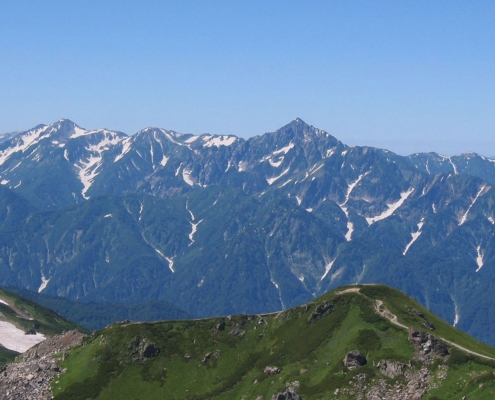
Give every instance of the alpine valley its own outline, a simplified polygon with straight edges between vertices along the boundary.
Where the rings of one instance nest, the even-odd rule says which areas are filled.
[[[495,190],[495,160],[471,153],[448,157],[433,153],[416,154],[406,157],[372,147],[349,147],[326,132],[309,125],[298,118],[276,131],[246,140],[233,136],[183,134],[158,128],[147,128],[131,136],[105,129],[87,131],[67,119],[0,137],[0,284],[94,329],[111,321],[88,321],[83,311],[67,316],[68,304],[86,304],[88,310],[111,304],[117,314],[144,303],[154,315],[141,314],[141,319],[223,316],[233,314],[258,314],[278,311],[301,305],[341,285],[380,282],[401,289],[449,323],[490,344],[495,345],[495,297],[490,290],[495,284]]]

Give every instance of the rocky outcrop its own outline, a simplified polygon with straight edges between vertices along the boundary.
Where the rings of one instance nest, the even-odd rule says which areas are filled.
[[[308,318],[308,323],[312,324],[319,320],[324,315],[331,312],[332,311],[334,306],[327,301],[325,300],[315,308],[315,310]]]
[[[271,399],[274,400],[305,400],[304,398],[299,395],[295,392],[291,390],[287,390],[286,392],[275,394],[277,395],[273,395]]]
[[[429,355],[430,353],[438,357],[444,357],[450,354],[447,346],[443,342],[432,335],[428,333],[420,331],[414,328],[410,327],[408,337],[409,342],[413,344],[418,352],[424,355]]]
[[[384,375],[390,378],[395,378],[403,374],[407,367],[408,367],[407,364],[402,363],[398,362],[394,362],[386,360],[381,360],[377,365],[377,367],[383,375]]]
[[[70,331],[64,334],[51,337],[30,349],[20,357],[20,361],[16,363],[8,364],[0,368],[0,400],[52,399],[51,388],[51,382],[63,372],[52,358],[54,354],[62,353],[64,355],[69,348],[80,344],[86,335],[78,331]]]
[[[203,358],[201,362],[204,364],[208,362],[208,360],[213,359],[211,358],[217,359],[219,358],[221,354],[221,350],[217,350],[214,352],[208,352]]]
[[[273,366],[266,366],[264,370],[264,374],[269,375],[275,375],[280,373],[281,371],[281,369],[277,367]]]
[[[350,369],[354,369],[361,366],[365,365],[367,362],[366,357],[360,351],[356,350],[352,350],[347,353],[344,359],[344,366],[345,366]]]
[[[146,338],[138,336],[140,337],[135,338],[129,347],[129,350],[131,350],[130,356],[134,361],[138,360],[142,362],[155,357],[159,354],[160,350],[157,346],[153,343],[148,342]]]

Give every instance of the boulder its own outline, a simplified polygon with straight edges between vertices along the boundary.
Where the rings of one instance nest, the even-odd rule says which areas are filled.
[[[295,392],[290,390],[287,391],[282,393],[278,393],[278,394],[272,396],[272,400],[304,400],[302,397]]]
[[[206,354],[202,360],[202,363],[206,363],[212,356],[212,353],[210,352]]]
[[[266,366],[264,370],[264,374],[269,375],[275,375],[280,373],[281,371],[281,369],[277,367],[273,366]]]
[[[344,359],[344,364],[347,368],[352,369],[365,365],[367,362],[366,357],[360,351],[356,350],[350,350],[346,355]]]

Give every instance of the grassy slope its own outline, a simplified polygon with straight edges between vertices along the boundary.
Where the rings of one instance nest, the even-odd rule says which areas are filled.
[[[6,321],[12,323],[20,329],[27,331],[33,329],[38,332],[42,333],[46,336],[50,336],[74,329],[83,330],[78,325],[69,321],[52,311],[40,305],[19,296],[6,290],[0,289],[0,299],[8,303],[12,308],[0,302],[0,320]],[[4,348],[0,345],[0,365],[12,362],[19,353]]]
[[[495,357],[495,350],[467,337],[425,310],[417,303],[402,293],[383,286],[366,286],[363,290],[367,296],[353,292],[338,295],[338,290],[328,293],[305,306],[297,307],[282,313],[260,316],[237,316],[200,320],[118,325],[97,332],[81,346],[71,351],[69,356],[60,364],[68,370],[53,387],[56,399],[116,398],[177,399],[225,399],[242,398],[253,399],[261,395],[266,399],[280,391],[285,391],[287,382],[300,381],[298,393],[308,399],[331,398],[336,388],[344,387],[358,373],[366,373],[369,379],[382,377],[373,365],[382,359],[407,362],[412,358],[414,349],[407,339],[407,331],[394,325],[373,312],[374,298],[380,298],[392,312],[398,315],[399,321],[421,325],[409,312],[411,307],[424,312],[427,319],[437,328],[433,333],[464,345],[473,350]],[[480,392],[476,398],[490,398],[495,395],[493,372],[495,364],[470,357],[459,351],[454,351],[448,377],[436,394],[432,392],[430,398],[443,398]],[[158,356],[144,362],[134,361],[130,345],[138,336],[154,343],[161,349]],[[367,355],[368,365],[353,371],[347,371],[341,362],[348,350],[358,349]],[[333,310],[314,323],[308,323],[308,318],[325,300],[334,305]],[[267,365],[283,368],[279,375],[267,376],[262,372]],[[244,337],[234,336],[228,333],[236,327],[245,331]],[[214,355],[203,364],[203,358],[209,351]],[[217,332],[217,327],[224,320],[226,329]],[[484,386],[480,389],[478,380],[483,380]]]
[[[165,301],[154,300],[138,303],[112,303],[90,302],[79,302],[60,297],[49,296],[16,288],[14,291],[21,296],[51,309],[68,319],[77,323],[85,328],[92,330],[102,329],[115,321],[120,321],[128,319],[136,322],[143,321],[155,321],[169,319],[189,319],[194,317],[192,315],[180,309]]]
[[[4,320],[11,322],[20,328],[25,330],[34,329],[39,332],[49,336],[73,329],[81,329],[78,325],[66,319],[49,309],[29,300],[23,298],[11,292],[0,289],[0,298],[8,303],[12,308],[4,304],[0,303],[0,311],[4,316]]]

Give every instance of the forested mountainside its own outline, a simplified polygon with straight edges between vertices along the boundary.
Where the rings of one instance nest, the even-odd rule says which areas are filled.
[[[296,119],[281,129],[245,140],[232,135],[227,136],[182,134],[160,128],[147,128],[131,136],[105,129],[88,131],[66,119],[0,138],[0,284],[83,302],[116,303],[167,302],[197,317],[278,311],[299,305],[343,284],[379,282],[389,284],[403,290],[450,323],[486,342],[495,343],[495,298],[489,294],[494,281],[494,246],[495,220],[494,199],[495,161],[474,153],[450,157],[429,153],[403,157],[383,149],[347,146],[328,133]]]

